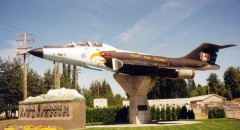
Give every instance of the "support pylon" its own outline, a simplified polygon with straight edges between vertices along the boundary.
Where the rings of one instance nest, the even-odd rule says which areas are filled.
[[[129,95],[130,103],[129,109],[130,113],[129,117],[131,125],[132,124],[146,124],[151,122],[151,114],[148,102],[147,95],[148,93],[156,82],[156,79],[148,76],[134,76],[128,75],[114,74],[114,78],[127,93]]]

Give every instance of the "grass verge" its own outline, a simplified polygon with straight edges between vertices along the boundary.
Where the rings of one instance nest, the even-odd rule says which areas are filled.
[[[111,130],[239,130],[240,128],[240,120],[232,119],[211,119],[209,120],[193,120],[196,121],[201,121],[202,123],[193,124],[185,125],[166,126],[161,126],[159,123],[159,126],[147,127],[131,127],[113,128],[88,128],[91,130],[106,130],[104,129]]]

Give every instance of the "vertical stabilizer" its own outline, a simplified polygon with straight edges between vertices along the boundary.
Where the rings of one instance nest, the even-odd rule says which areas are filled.
[[[209,64],[214,65],[215,65],[215,64],[217,57],[217,52],[221,49],[227,48],[230,47],[237,46],[233,44],[225,45],[217,45],[208,43],[204,43],[202,44],[195,49],[185,56],[183,58],[189,59],[196,60],[209,63]]]

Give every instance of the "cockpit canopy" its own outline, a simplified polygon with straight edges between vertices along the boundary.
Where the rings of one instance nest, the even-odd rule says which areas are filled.
[[[112,46],[98,42],[81,41],[80,41],[73,41],[71,42],[61,46],[44,46],[44,48],[71,48],[86,47],[92,47],[105,49],[112,50],[116,50],[116,48]]]
[[[102,43],[96,42],[82,41],[73,41],[67,44],[62,46],[63,47],[102,47]]]

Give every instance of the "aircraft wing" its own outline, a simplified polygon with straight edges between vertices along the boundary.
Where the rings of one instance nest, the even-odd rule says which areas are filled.
[[[103,71],[101,69],[94,67],[86,65],[82,66],[83,67],[89,69],[100,71]]]
[[[167,64],[162,64],[154,62],[147,61],[137,60],[123,59],[119,59],[113,58],[112,60],[112,64],[113,70],[116,70],[114,71],[121,69],[123,67],[128,67],[126,66],[130,67],[130,65],[132,69],[135,68],[140,68],[144,70],[144,69],[148,68],[155,69],[153,68],[157,69],[160,68],[164,69],[168,69],[169,68],[165,65]]]

